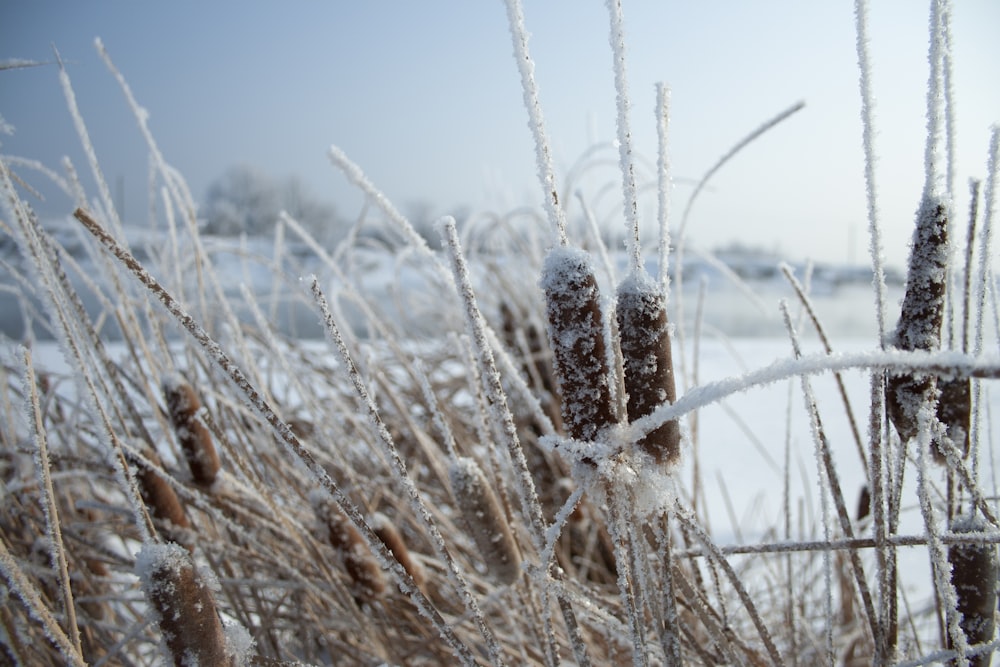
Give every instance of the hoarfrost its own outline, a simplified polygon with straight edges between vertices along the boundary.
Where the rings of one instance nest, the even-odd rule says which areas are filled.
[[[894,344],[904,350],[930,350],[939,348],[943,313],[943,303],[947,277],[947,267],[949,253],[947,231],[948,223],[947,208],[940,199],[933,197],[924,197],[918,210],[910,256],[906,290],[902,308],[902,314],[896,328]]]
[[[562,401],[563,418],[572,437],[583,440],[595,439],[603,428],[617,421],[612,400],[604,339],[605,327],[601,310],[600,294],[588,254],[578,249],[562,246],[551,250],[544,261],[539,285],[545,293],[549,339],[553,348]]]
[[[144,591],[149,595],[156,590],[157,586],[170,586],[169,582],[154,582],[154,573],[170,571],[177,572],[189,563],[190,554],[182,547],[173,543],[159,543],[148,541],[143,544],[135,559],[135,573],[139,578]]]
[[[507,13],[514,53],[521,79],[524,105],[528,113],[528,124],[535,142],[536,164],[538,178],[544,195],[545,210],[560,244],[565,245],[567,241],[564,212],[559,203],[553,170],[551,152],[545,128],[539,97],[537,84],[534,77],[534,63],[528,51],[528,34],[525,24],[520,0],[506,0]]]

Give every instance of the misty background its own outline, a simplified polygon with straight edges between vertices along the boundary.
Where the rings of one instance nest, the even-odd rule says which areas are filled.
[[[245,4],[236,2],[106,3],[14,2],[0,1],[0,60],[25,59],[48,64],[0,71],[0,114],[13,133],[0,137],[0,152],[40,161],[57,170],[64,154],[89,178],[54,65],[54,48],[65,64],[103,169],[127,224],[144,225],[150,218],[147,151],[120,91],[93,47],[99,36],[150,117],[150,127],[168,162],[184,175],[200,205],[199,216],[229,232],[261,223],[233,212],[232,201],[243,186],[259,188],[267,200],[257,213],[284,208],[333,236],[359,216],[364,200],[326,159],[331,143],[343,149],[396,205],[419,224],[445,213],[465,216],[540,204],[533,150],[502,2]],[[741,137],[800,99],[806,107],[752,145],[718,173],[692,213],[688,242],[706,248],[737,245],[820,262],[869,263],[853,3],[805,3],[770,0],[753,3],[624,3],[634,148],[655,163],[654,83],[663,80],[672,90],[670,133],[672,220],[676,223],[697,179]],[[879,204],[886,258],[891,265],[903,266],[923,179],[928,9],[921,3],[897,0],[873,3],[870,21],[876,108]],[[604,2],[525,2],[531,49],[560,187],[582,154],[615,136],[615,94]],[[968,210],[968,178],[983,178],[990,125],[1000,119],[1000,4],[990,0],[956,2],[953,29],[956,115],[957,212]],[[567,187],[581,188],[611,235],[622,229],[616,151],[595,152],[597,164]],[[72,204],[33,175],[29,184],[47,198],[34,204],[43,216],[66,216]],[[652,226],[656,195],[647,193],[640,214]],[[578,204],[568,201],[569,216],[580,215]]]

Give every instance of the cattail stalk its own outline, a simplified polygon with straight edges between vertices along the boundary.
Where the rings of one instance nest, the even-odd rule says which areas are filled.
[[[163,383],[163,391],[167,406],[167,410],[176,435],[186,458],[194,481],[201,486],[208,487],[214,483],[220,468],[220,461],[207,426],[196,416],[202,405],[194,389],[188,382],[178,375],[171,375]]]
[[[583,441],[593,441],[604,428],[617,422],[612,394],[599,290],[589,257],[584,251],[568,247],[559,247],[549,252],[543,267],[541,286],[545,294],[550,343],[554,353],[555,369],[562,398],[562,413],[564,425],[572,438]]]
[[[156,612],[160,629],[175,666],[204,665],[234,666],[236,662],[226,645],[225,637],[212,592],[197,571],[189,553],[178,545],[146,543],[138,555],[136,567],[145,596]]]
[[[449,471],[452,490],[466,526],[490,574],[502,584],[509,585],[517,581],[521,570],[521,557],[503,510],[482,470],[472,458],[458,457],[453,462]]]
[[[957,596],[957,610],[961,615],[960,626],[970,646],[992,641],[995,631],[995,612],[997,608],[997,587],[1000,570],[996,546],[991,544],[957,543],[948,547],[948,561],[952,569],[951,580]],[[956,518],[951,525],[952,532],[965,534],[983,532],[988,526],[977,514]],[[988,652],[969,657],[970,667],[989,667],[992,654]],[[949,634],[947,646],[952,647],[952,639]]]
[[[674,376],[665,296],[649,276],[643,272],[633,274],[619,286],[616,311],[621,352],[623,357],[625,390],[627,394],[627,412],[630,423],[649,414],[664,403],[671,404],[676,400],[676,388]],[[666,422],[648,433],[639,440],[638,445],[659,464],[674,464],[680,458],[680,432],[678,421],[674,419]]]

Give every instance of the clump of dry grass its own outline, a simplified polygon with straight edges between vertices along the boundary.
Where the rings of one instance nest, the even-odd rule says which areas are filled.
[[[556,247],[487,258],[460,247],[454,220],[444,225],[450,272],[356,165],[335,149],[330,156],[380,213],[357,226],[375,225],[401,247],[372,249],[356,234],[331,253],[283,216],[276,248],[290,230],[311,247],[317,272],[307,294],[297,282],[301,258],[284,251],[269,259],[278,292],[324,321],[334,347],[285,335],[250,293],[232,298],[199,231],[186,188],[147,133],[155,180],[164,187],[166,242],[137,261],[108,200],[76,215],[95,238],[81,240],[85,259],[62,248],[37,221],[10,163],[0,162],[4,232],[18,244],[24,264],[9,268],[33,330],[49,329],[60,342],[71,370],[63,375],[37,370],[29,355],[0,364],[0,563],[5,606],[0,607],[0,652],[9,664],[159,664],[164,644],[175,662],[276,664],[417,665],[702,664],[929,663],[995,650],[996,500],[984,487],[990,428],[979,379],[1000,376],[995,360],[939,353],[949,281],[937,279],[950,243],[942,232],[949,213],[936,199],[917,226],[935,271],[912,273],[893,354],[876,350],[855,356],[802,355],[791,325],[794,356],[741,376],[677,393],[671,344],[664,281],[621,285],[612,319],[588,253],[570,246],[543,140],[538,158]],[[733,542],[713,535],[702,501],[706,493],[694,461],[679,461],[681,422],[740,391],[787,379],[800,382],[817,454],[816,481],[799,512],[790,498],[791,444],[786,455],[781,526]],[[813,399],[811,374],[868,372],[871,383],[868,441],[858,435],[869,516],[848,517],[834,448],[823,427],[836,417]],[[426,288],[402,311],[343,268],[380,262],[412,270]],[[518,5],[510,1],[513,35],[525,81],[532,70]],[[899,566],[897,557],[917,547],[935,564],[930,577]],[[922,454],[943,448],[946,488],[940,489]],[[914,576],[936,595],[931,605],[909,604]],[[543,139],[536,91],[525,85],[534,130]],[[124,337],[112,346],[98,334],[104,320],[113,320]],[[101,311],[92,317],[80,307],[82,291],[96,297]],[[973,507],[972,528],[951,518],[956,507]],[[979,310],[985,309],[989,271],[981,270]],[[666,465],[642,467],[633,446]],[[479,306],[497,313],[498,331],[488,327]],[[916,529],[905,509],[915,501],[921,509]],[[253,641],[235,646],[241,627]],[[23,347],[45,347],[29,335]],[[175,263],[190,257],[191,272]]]

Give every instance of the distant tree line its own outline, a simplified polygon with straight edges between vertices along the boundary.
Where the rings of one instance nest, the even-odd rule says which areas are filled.
[[[334,206],[315,197],[296,176],[276,179],[252,165],[239,165],[230,168],[221,176],[211,183],[206,192],[202,207],[203,233],[222,236],[249,235],[264,235],[272,233],[281,212],[285,212],[301,224],[321,242],[334,243],[340,240],[353,222],[340,218]],[[440,239],[434,223],[443,213],[427,200],[413,200],[406,205],[403,212],[418,233],[433,247],[439,247]],[[400,239],[398,234],[373,220],[364,226],[359,236],[376,239],[389,245],[395,245]],[[469,215],[468,208],[457,207],[447,212],[461,221]]]
[[[209,186],[205,196],[202,211],[204,233],[226,236],[243,234],[256,235],[272,233],[280,213],[284,211],[320,239],[328,239],[343,232],[344,224],[339,221],[334,206],[315,198],[296,176],[277,180],[251,165],[239,165],[229,169]]]

